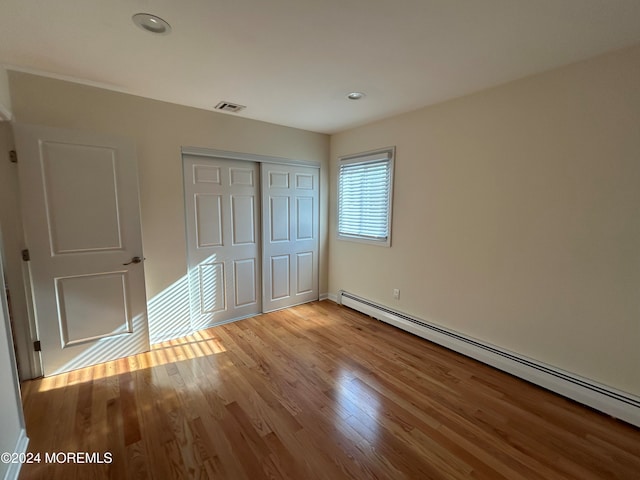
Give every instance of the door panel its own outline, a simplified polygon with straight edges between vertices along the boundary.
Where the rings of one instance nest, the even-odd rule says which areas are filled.
[[[219,246],[223,245],[222,238],[222,197],[219,195],[203,194],[195,194],[196,219],[197,243],[200,248]]]
[[[234,262],[235,274],[235,306],[239,307],[252,304],[256,304],[257,298],[257,290],[256,285],[260,284],[256,274],[257,268],[255,257],[250,259],[239,260]]]
[[[290,259],[290,255],[281,255],[279,256],[271,256],[271,274],[270,281],[271,279],[270,300],[276,300],[290,297],[290,266],[289,268]]]
[[[313,277],[314,273],[313,262],[314,257],[313,252],[304,252],[296,254],[297,260],[297,294],[304,294],[312,292],[313,288]]]
[[[300,190],[314,190],[314,176],[310,174],[297,173],[295,174],[296,180],[296,188]]]
[[[30,271],[44,374],[51,375],[149,350],[143,263],[124,265],[134,257],[142,257],[136,158],[133,144],[127,139],[85,132],[21,125],[16,125],[16,140],[21,159],[18,165],[25,233],[31,256]]]
[[[122,248],[121,231],[118,207],[116,150],[111,148],[66,144],[48,141],[43,141],[41,145],[41,164],[45,194],[45,204],[52,254],[78,253],[102,250],[118,250]]]
[[[56,294],[59,311],[59,324],[62,335],[63,348],[67,346],[101,338],[118,335],[122,333],[132,333],[132,325],[127,311],[129,302],[126,281],[126,274],[122,272],[65,277],[56,279]],[[98,315],[101,319],[100,323],[94,322],[89,322],[85,320]]]
[[[271,243],[282,242],[288,242],[290,239],[289,235],[290,231],[289,201],[289,197],[285,196],[272,196],[269,198],[270,202],[270,212],[269,216],[270,230],[270,235]]]
[[[232,214],[232,239],[233,245],[256,244],[256,238],[255,221],[256,217],[254,205],[255,200],[255,196],[231,196]]]
[[[185,195],[187,217],[187,232],[190,296],[192,328],[196,330],[235,319],[261,313],[259,244],[259,187],[257,182],[259,171],[256,164],[248,162],[214,158],[206,158],[184,155],[184,167]]]
[[[269,188],[280,188],[289,189],[289,173],[287,172],[269,170],[268,174],[269,184]]]
[[[230,168],[230,181],[231,185],[255,186],[255,175],[256,171],[252,168],[243,168],[237,167],[235,168]]]
[[[220,169],[221,168],[213,166],[205,165],[193,165],[193,180],[196,184],[209,183],[221,184]]]
[[[223,311],[225,310],[225,286],[224,263],[219,262],[217,263],[203,263],[198,266],[199,274],[199,292],[200,314],[203,315]]]
[[[261,166],[263,213],[263,311],[266,312],[318,299],[318,217],[319,213],[318,194],[318,169],[309,167],[263,163]]]
[[[314,217],[313,213],[314,201],[313,197],[298,197],[296,200],[297,209],[296,210],[296,217],[297,221],[296,226],[296,240],[313,240],[313,221]]]

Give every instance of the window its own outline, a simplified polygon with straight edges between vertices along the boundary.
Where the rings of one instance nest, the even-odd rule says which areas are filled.
[[[340,159],[338,179],[338,235],[340,239],[351,240],[390,246],[394,148],[388,148],[383,150],[348,156]]]

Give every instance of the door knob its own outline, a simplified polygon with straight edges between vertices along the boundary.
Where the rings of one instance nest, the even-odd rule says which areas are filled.
[[[130,262],[122,264],[124,265],[137,264],[142,262],[142,258],[138,256],[136,256],[132,258]]]

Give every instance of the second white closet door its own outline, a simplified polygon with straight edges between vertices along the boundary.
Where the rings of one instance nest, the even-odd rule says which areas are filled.
[[[263,313],[311,301],[318,299],[318,264],[319,196],[318,192],[319,174],[317,168],[289,165],[261,163],[262,234],[263,298]]]

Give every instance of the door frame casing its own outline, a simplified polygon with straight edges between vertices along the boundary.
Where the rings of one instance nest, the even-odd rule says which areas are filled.
[[[26,248],[24,236],[22,212],[20,206],[20,195],[18,173],[18,162],[0,162],[0,177],[2,177],[3,190],[0,196],[3,206],[0,210],[0,220],[3,230],[5,282],[11,296],[11,311],[14,329],[15,343],[15,351],[19,369],[18,371],[20,382],[42,376],[39,353],[34,350],[33,343],[37,338],[31,296],[29,276],[29,263],[22,259],[21,251]],[[14,128],[15,122],[0,122],[0,148],[6,151],[15,150]]]

